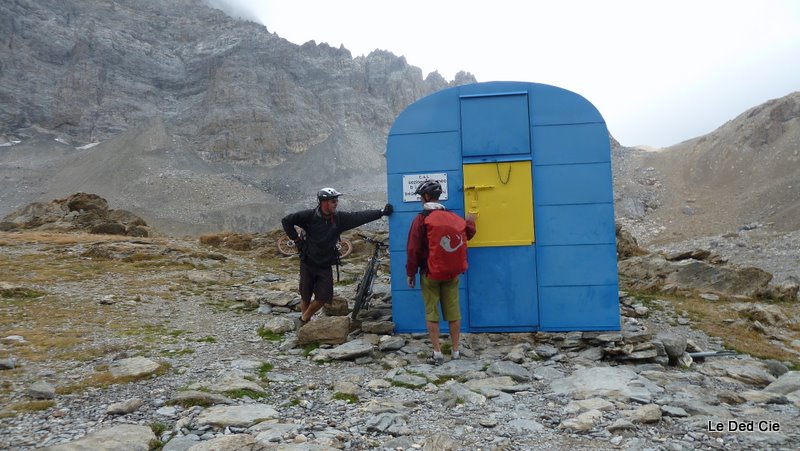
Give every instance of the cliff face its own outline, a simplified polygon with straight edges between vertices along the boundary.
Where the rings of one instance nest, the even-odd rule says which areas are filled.
[[[158,227],[174,233],[193,233],[230,228],[255,231],[275,226],[284,210],[306,202],[320,185],[338,185],[354,194],[361,191],[369,196],[352,196],[354,208],[385,199],[383,154],[390,125],[399,112],[419,98],[449,86],[475,82],[474,76],[462,72],[450,83],[435,72],[424,78],[422,72],[388,51],[375,51],[365,57],[353,58],[347,49],[309,42],[298,46],[268,31],[264,26],[230,17],[198,0],[135,0],[13,0],[0,3],[0,146],[0,204],[2,214],[35,200],[46,201],[80,191],[97,193],[115,204],[127,206]]]
[[[6,134],[35,124],[61,133],[80,144],[105,140],[155,117],[163,118],[170,133],[186,137],[207,160],[275,166],[328,140],[339,132],[385,132],[401,110],[418,98],[449,85],[436,72],[424,79],[420,70],[390,52],[376,51],[365,57],[353,58],[348,50],[310,42],[298,47],[255,23],[233,19],[197,0],[161,1],[57,0],[17,1],[0,4],[0,130]],[[363,153],[383,149],[360,149]]]

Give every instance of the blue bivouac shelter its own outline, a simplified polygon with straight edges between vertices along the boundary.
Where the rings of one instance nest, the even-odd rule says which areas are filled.
[[[410,223],[423,207],[413,192],[422,180],[436,179],[444,186],[441,204],[463,216],[468,212],[477,214],[477,234],[469,243],[468,254],[469,270],[461,277],[460,294],[463,332],[585,331],[620,330],[618,283],[609,133],[601,115],[591,103],[573,92],[550,85],[522,82],[490,82],[465,85],[443,90],[413,103],[398,116],[390,131],[387,146],[387,183],[389,198],[396,211],[389,219],[393,317],[396,332],[405,333],[426,331],[420,289],[409,289],[405,282],[406,246]]]

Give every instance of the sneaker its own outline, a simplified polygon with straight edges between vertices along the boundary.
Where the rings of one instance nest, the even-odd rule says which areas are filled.
[[[298,318],[294,318],[294,321],[295,329],[298,330],[308,323],[307,321],[303,321],[301,318],[297,317]]]
[[[426,363],[438,366],[443,364],[444,362],[444,356],[442,355],[437,357],[434,353],[431,353],[429,357],[426,359]]]
[[[461,358],[460,351],[454,351],[456,352],[452,352],[451,358],[453,359],[451,360],[460,360]]]

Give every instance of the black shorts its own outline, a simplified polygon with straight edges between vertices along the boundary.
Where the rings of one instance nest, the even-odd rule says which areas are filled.
[[[301,261],[300,268],[300,273],[299,288],[301,299],[305,302],[310,302],[313,293],[315,300],[324,303],[328,303],[332,301],[333,297],[333,275],[331,267],[321,268],[306,264]]]

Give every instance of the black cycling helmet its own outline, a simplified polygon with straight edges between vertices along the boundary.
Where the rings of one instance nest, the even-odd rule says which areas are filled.
[[[317,196],[317,197],[320,202],[326,200],[337,198],[343,194],[333,188],[327,187],[319,190]]]
[[[417,188],[414,194],[419,195],[427,194],[437,200],[442,193],[442,186],[438,181],[434,180],[428,180],[421,183]]]

